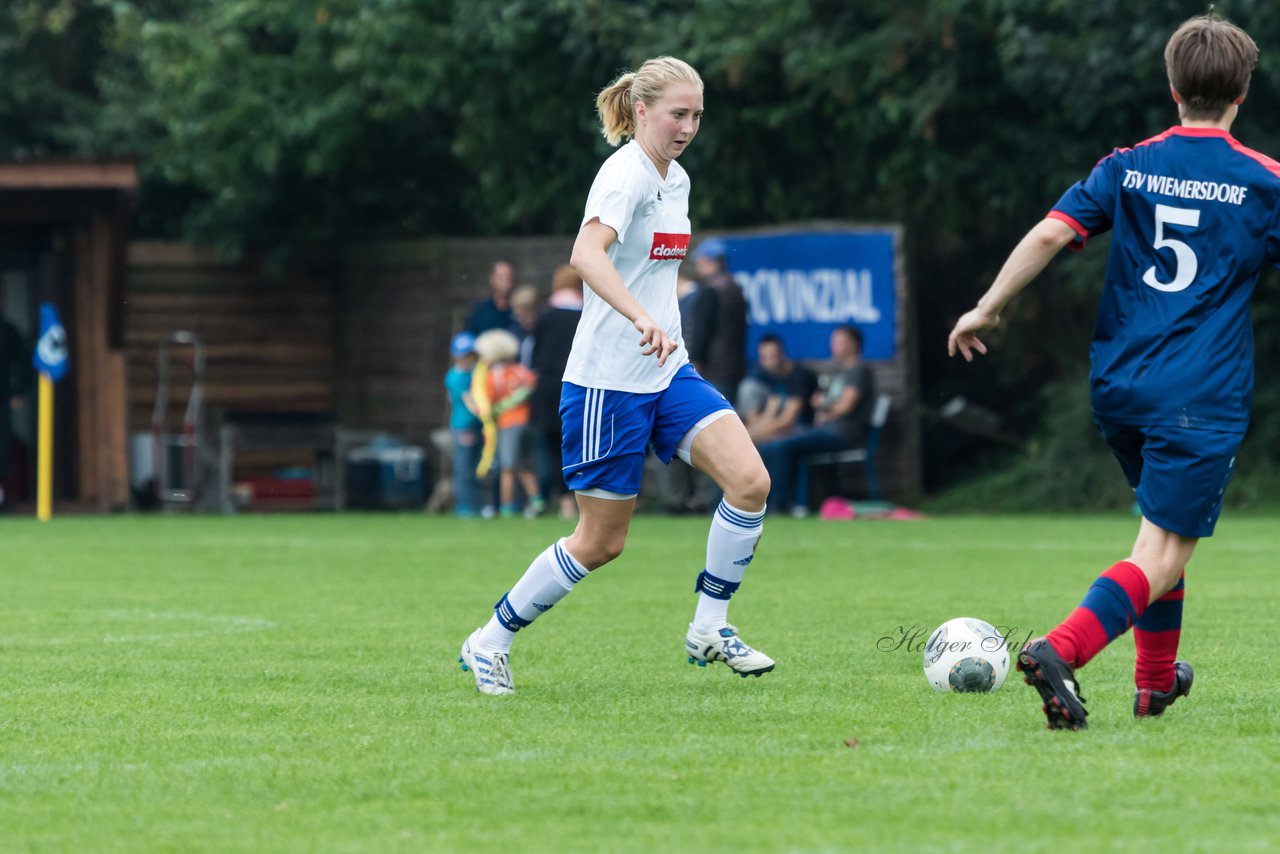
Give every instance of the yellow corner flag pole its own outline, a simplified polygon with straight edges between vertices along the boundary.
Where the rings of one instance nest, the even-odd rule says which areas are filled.
[[[40,332],[33,356],[33,364],[39,375],[38,409],[37,510],[37,517],[43,523],[52,517],[53,484],[54,383],[65,376],[69,367],[67,338],[54,303],[44,302],[40,304]]]
[[[53,436],[54,429],[53,412],[53,382],[48,373],[41,371],[39,375],[38,400],[38,458],[37,481],[37,516],[40,521],[48,521],[52,515]]]

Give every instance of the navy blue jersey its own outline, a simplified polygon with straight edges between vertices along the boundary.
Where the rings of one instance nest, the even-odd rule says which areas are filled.
[[[1251,409],[1254,379],[1250,297],[1265,263],[1280,267],[1280,163],[1242,146],[1228,132],[1210,128],[1174,127],[1131,148],[1117,149],[1098,163],[1088,178],[1069,189],[1049,213],[1079,233],[1071,247],[1081,249],[1089,236],[1113,230],[1104,288],[1091,351],[1092,406],[1096,414],[1117,424],[1163,425],[1245,432]]]

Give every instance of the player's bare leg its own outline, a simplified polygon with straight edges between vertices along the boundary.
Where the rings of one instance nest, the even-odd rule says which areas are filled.
[[[745,427],[736,414],[729,413],[702,429],[693,440],[690,452],[691,463],[694,468],[707,474],[718,484],[730,504],[744,511],[756,513],[764,511],[770,488],[769,475]]]
[[[615,499],[584,495],[579,492],[576,496],[579,513],[578,523],[572,535],[565,540],[566,549],[584,566],[590,571],[607,564],[622,553],[636,505],[636,496]]]
[[[1182,576],[1198,542],[1196,538],[1185,537],[1164,529],[1144,517],[1141,521],[1139,533],[1128,560],[1140,568],[1148,580],[1150,591],[1149,605],[1175,587]]]
[[[1185,571],[1199,542],[1194,536],[1185,536],[1167,531],[1144,516],[1129,560],[1147,576],[1147,582],[1151,587],[1151,603],[1172,590]]]

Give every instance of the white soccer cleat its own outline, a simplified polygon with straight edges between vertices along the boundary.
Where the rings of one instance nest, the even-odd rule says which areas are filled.
[[[477,629],[462,645],[459,657],[462,671],[471,671],[475,677],[477,690],[484,694],[501,695],[514,693],[514,687],[507,653],[493,653],[479,649],[475,642],[481,630]]]
[[[717,631],[704,634],[697,631],[691,623],[686,638],[686,648],[689,663],[704,667],[710,662],[722,661],[732,670],[744,678],[753,675],[757,677],[775,668],[775,662],[765,654],[750,647],[741,640],[734,626],[727,625]]]

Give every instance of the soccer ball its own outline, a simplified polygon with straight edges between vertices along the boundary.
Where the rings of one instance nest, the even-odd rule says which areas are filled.
[[[1007,640],[989,623],[973,618],[962,617],[950,620],[938,627],[931,635],[924,649],[923,659],[925,677],[937,692],[991,692],[1000,688],[1008,673],[1010,661]]]

